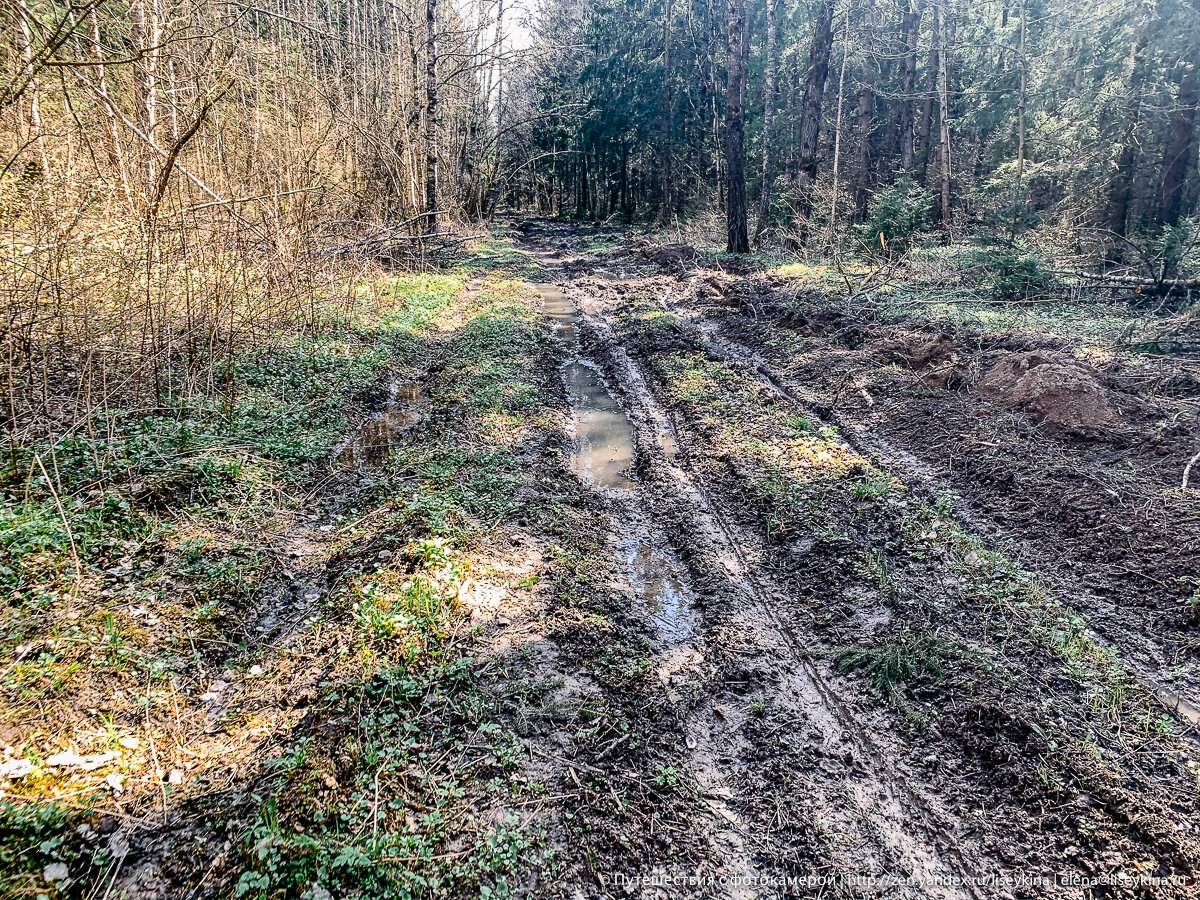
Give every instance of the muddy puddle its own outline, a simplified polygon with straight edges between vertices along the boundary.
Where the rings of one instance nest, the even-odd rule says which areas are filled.
[[[384,409],[364,422],[356,433],[336,451],[334,459],[338,466],[357,469],[378,468],[385,463],[398,436],[416,424],[428,400],[419,384],[408,382],[395,382],[390,386],[388,400]]]
[[[586,483],[599,489],[616,490],[631,490],[636,486],[629,474],[633,461],[633,431],[628,417],[615,400],[605,384],[598,366],[578,355],[580,348],[577,324],[579,316],[572,302],[552,283],[535,284],[543,299],[546,316],[556,335],[578,357],[564,364],[562,369],[565,385],[573,412],[572,470]]]
[[[661,637],[669,643],[678,643],[691,635],[696,625],[696,613],[679,564],[670,550],[653,542],[645,536],[624,538],[618,545],[617,552],[622,568],[642,613],[654,623]]]
[[[589,362],[576,360],[564,366],[564,379],[574,413],[574,439],[572,443],[572,469],[586,483],[600,489],[617,490],[633,490],[636,485],[628,474],[633,462],[633,431],[628,418],[609,392],[597,367]]]
[[[545,315],[556,335],[569,347],[576,347],[578,342],[576,324],[578,320],[578,315],[572,303],[557,286],[547,283],[541,283],[534,285],[542,296],[545,307]]]
[[[572,469],[583,482],[601,490],[631,492],[638,486],[630,475],[634,460],[633,425],[609,390],[598,365],[582,356],[577,327],[579,315],[574,305],[555,285],[544,283],[536,285],[543,298],[546,316],[558,336],[577,357],[562,365],[564,382],[573,413]],[[680,566],[664,540],[654,540],[634,515],[625,510],[624,521],[617,529],[624,534],[616,548],[623,572],[624,587],[633,594],[642,614],[650,619],[664,642],[675,644],[687,639],[695,627],[696,615]],[[625,506],[636,501],[626,500],[617,505]]]

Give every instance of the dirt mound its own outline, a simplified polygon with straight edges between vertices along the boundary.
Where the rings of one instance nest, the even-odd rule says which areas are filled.
[[[909,357],[911,366],[915,369],[933,367],[937,366],[957,356],[959,352],[958,344],[948,335],[940,334],[932,339],[924,342],[913,349]]]
[[[673,273],[682,273],[688,266],[696,264],[702,259],[702,254],[691,246],[683,243],[658,244],[645,242],[634,247],[633,252]]]
[[[753,267],[741,256],[730,256],[715,260],[715,264],[718,270],[731,275],[746,276],[752,274],[754,271]]]
[[[984,378],[981,386],[982,394],[1008,408],[1021,408],[1033,414],[1041,423],[1067,430],[1085,430],[1114,426],[1118,421],[1118,415],[1105,389],[1086,366],[1064,355],[1043,351],[1031,351],[1009,354],[998,361]]]
[[[734,280],[721,274],[711,273],[697,279],[694,286],[696,294],[700,299],[716,302],[724,302],[733,298],[736,304],[737,296],[737,290]]]

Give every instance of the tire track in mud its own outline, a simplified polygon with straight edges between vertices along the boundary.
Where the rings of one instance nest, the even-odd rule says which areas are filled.
[[[672,677],[695,661],[692,630],[695,624],[694,589],[638,483],[627,474],[634,465],[635,446],[644,445],[645,436],[613,397],[599,365],[583,352],[578,326],[580,318],[572,302],[553,284],[544,282],[533,285],[542,294],[546,318],[568,354],[560,366],[566,392],[572,407],[572,467],[578,478],[604,496],[612,522],[611,531],[620,535],[610,548],[617,560],[620,580],[611,587],[633,594],[642,614],[654,624],[660,644],[658,675],[668,689]],[[698,777],[704,799],[717,827],[708,837],[712,845],[721,845],[720,874],[746,881],[757,881],[759,876],[746,845],[747,825],[720,794],[727,777],[715,764],[719,753],[710,747],[701,755],[698,741],[689,735],[685,743],[693,755],[690,766],[693,775],[708,772],[709,778]],[[729,895],[737,898],[758,896],[733,889]]]
[[[942,825],[968,838],[960,847],[945,850],[943,872],[974,868],[974,875],[1029,870],[1056,878],[1060,872],[1081,873],[1139,871],[1147,865],[1177,877],[1192,878],[1194,851],[1186,835],[1194,829],[1176,816],[1191,805],[1191,754],[1164,748],[1157,769],[1139,767],[1134,774],[1122,774],[1129,757],[1126,713],[1143,714],[1142,698],[1111,722],[1090,693],[1080,699],[1065,682],[1053,681],[1062,663],[1033,637],[1018,638],[1015,661],[1020,678],[1033,679],[1034,695],[1011,703],[990,689],[976,695],[972,682],[951,681],[954,698],[943,703],[927,686],[914,697],[936,708],[935,719],[966,727],[962,737],[908,728],[891,715],[879,716],[852,700],[838,678],[828,678],[835,697],[840,689],[852,720],[879,747],[884,760],[906,763],[896,774],[917,792],[917,801],[930,800],[935,832]],[[772,554],[755,526],[759,513],[746,508],[736,493],[749,475],[735,460],[738,441],[720,442],[720,417],[711,430],[701,413],[694,419],[689,402],[684,399],[673,431],[675,408],[655,401],[671,387],[651,353],[681,350],[708,352],[710,359],[733,363],[735,370],[762,382],[761,402],[786,414],[797,407],[808,419],[842,425],[846,448],[911,482],[918,503],[940,497],[945,481],[919,458],[873,443],[875,432],[851,428],[814,389],[770,367],[751,350],[726,344],[723,323],[706,320],[687,297],[675,296],[679,279],[649,275],[626,276],[617,257],[583,263],[587,258],[564,262],[562,277],[586,314],[583,329],[588,346],[636,423],[638,479],[659,493],[642,488],[660,521],[670,525],[672,539],[696,582],[721,604],[737,606],[746,601],[781,613],[792,626],[803,651],[811,647],[818,673],[831,671],[821,658],[829,647],[822,639],[806,646],[805,638],[824,633],[826,603],[834,612],[858,606],[853,583],[838,578],[826,556],[810,557],[831,579],[829,601],[823,579],[805,575],[802,562]],[[688,530],[695,504],[671,476],[666,463],[681,469],[712,502],[707,509],[732,529],[727,537],[742,553],[744,566],[757,578],[763,600],[731,588],[736,566],[722,570],[723,582],[714,590],[704,580],[706,571],[724,567],[718,550],[729,545],[717,535],[707,542],[716,546],[688,556],[688,544],[706,544],[700,524]],[[782,798],[785,810],[796,793],[788,768],[801,769],[785,755],[749,754],[752,765],[762,762],[767,777],[752,778],[735,803],[762,828],[765,817],[761,806]],[[976,514],[956,500],[951,518],[989,544],[1004,536],[982,509]],[[734,704],[747,692],[727,688],[749,675],[753,684],[765,683],[753,668],[727,662],[725,691],[719,683],[707,687],[711,698]],[[1099,734],[1102,746],[1094,755],[1059,749],[1045,735],[1057,736],[1061,731],[1069,740],[1082,738],[1084,751]],[[748,716],[733,727],[745,725],[754,750],[764,749],[777,729],[765,734]],[[646,300],[674,316],[676,335],[657,338],[658,312],[644,306]],[[857,872],[823,846],[807,860],[836,861],[833,871]],[[704,607],[706,636],[720,635],[721,620]],[[972,629],[953,635],[969,651],[977,649]],[[1005,726],[1004,711],[1028,714],[1013,721],[1033,723],[1028,726]],[[1154,787],[1152,771],[1172,780],[1162,793]],[[1043,716],[1040,697],[1053,695],[1056,707]],[[917,821],[904,823],[917,841],[925,834]],[[803,731],[801,711],[794,732],[812,747],[812,739]],[[937,576],[934,564],[918,564],[912,568],[917,577],[927,570]],[[670,434],[670,454],[657,447],[660,434]],[[988,897],[998,886],[985,882],[973,888]],[[827,765],[820,753],[803,758],[805,764]],[[792,609],[814,613],[814,623],[794,617]],[[1104,683],[1087,682],[1073,690],[1104,690]],[[731,646],[729,652],[765,655],[761,645],[752,651]],[[1072,609],[1056,583],[1055,594],[1066,610]],[[935,749],[917,769],[915,763],[921,751]],[[871,857],[875,871],[899,871],[901,866],[878,866]],[[1090,891],[1063,890],[1063,896],[1090,896]],[[780,647],[777,653],[791,661],[791,647]],[[994,816],[985,812],[994,798],[998,808]],[[778,784],[788,784],[790,793],[777,793]],[[1174,698],[1158,696],[1174,710]],[[634,325],[645,318],[645,335]],[[946,579],[955,600],[957,585]],[[987,716],[995,710],[1002,718],[995,721]],[[1053,781],[1043,774],[1043,758]],[[863,623],[874,634],[875,621]],[[825,811],[830,804],[818,802],[816,808]],[[931,896],[929,889],[913,896]]]
[[[865,458],[877,460],[881,467],[899,473],[905,482],[917,485],[931,498],[937,497],[944,486],[944,480],[918,457],[893,445],[883,437],[868,431],[858,423],[846,420],[799,387],[792,384],[751,348],[725,333],[719,324],[706,320],[703,314],[693,309],[668,304],[656,298],[661,309],[676,316],[687,334],[712,356],[742,365],[775,395],[810,417],[815,411],[819,417],[839,426],[848,445]],[[1200,743],[1200,706],[1190,698],[1166,686],[1156,675],[1089,625],[1086,636],[1100,647],[1110,652],[1135,679],[1187,728],[1185,735],[1193,744]],[[955,516],[977,534],[986,535],[996,532],[993,525],[975,513],[965,501],[955,498],[953,505]],[[1060,584],[1056,594],[1065,594]]]
[[[797,717],[797,727],[813,727],[826,753],[841,752],[865,778],[849,778],[843,785],[851,795],[848,809],[829,797],[840,792],[826,784],[820,816],[853,836],[857,856],[842,863],[851,872],[879,875],[903,872],[924,881],[916,896],[978,897],[973,888],[958,885],[975,876],[953,835],[939,822],[947,818],[903,776],[887,749],[874,739],[818,668],[801,635],[775,611],[774,591],[753,564],[753,542],[740,531],[681,460],[674,422],[655,397],[642,370],[621,345],[602,310],[586,300],[580,304],[580,323],[594,344],[628,411],[639,469],[647,478],[634,500],[625,485],[609,485],[620,522],[630,522],[640,504],[654,531],[669,534],[695,574],[718,579],[759,636],[759,655],[784,661],[777,676],[780,703]],[[709,707],[728,719],[710,696],[687,716],[691,764],[710,807],[732,827],[718,832],[736,861],[730,866],[748,875],[756,872],[745,838],[749,830],[733,796],[722,789],[731,774],[720,769],[719,759],[737,756],[738,727],[710,728]],[[563,326],[565,296],[554,286],[538,285],[548,302],[551,321],[574,341],[578,339],[576,322]],[[780,848],[765,847],[755,852],[774,856]]]

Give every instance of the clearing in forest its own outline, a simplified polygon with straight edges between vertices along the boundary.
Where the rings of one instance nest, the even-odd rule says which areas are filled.
[[[155,420],[106,419],[104,440],[65,443],[25,464],[55,470],[76,504],[39,491],[6,512],[3,578],[23,602],[5,617],[3,882],[14,896],[241,897],[580,896],[1193,897],[1200,858],[1195,644],[1200,494],[1179,484],[1191,453],[1200,382],[1193,370],[1099,349],[1119,305],[1062,320],[1051,306],[912,303],[902,289],[849,303],[835,275],[659,245],[613,231],[520,221],[503,226],[460,267],[437,275],[382,275],[355,326],[239,359],[229,410],[196,404]]]

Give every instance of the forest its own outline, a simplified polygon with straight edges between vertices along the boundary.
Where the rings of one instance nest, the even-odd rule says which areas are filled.
[[[959,242],[1025,255],[1042,267],[1119,268],[1162,279],[1183,279],[1181,265],[1191,252],[1197,203],[1197,7],[1187,1],[1154,3],[833,3],[664,3],[550,4],[541,11],[540,53],[523,84],[531,125],[523,143],[537,153],[512,189],[515,203],[547,214],[672,224],[708,211],[727,210],[730,252],[771,245],[813,253],[902,251],[917,237],[943,244]]]
[[[1200,899],[1200,0],[0,0],[0,897],[72,900],[408,900],[423,898]]]

